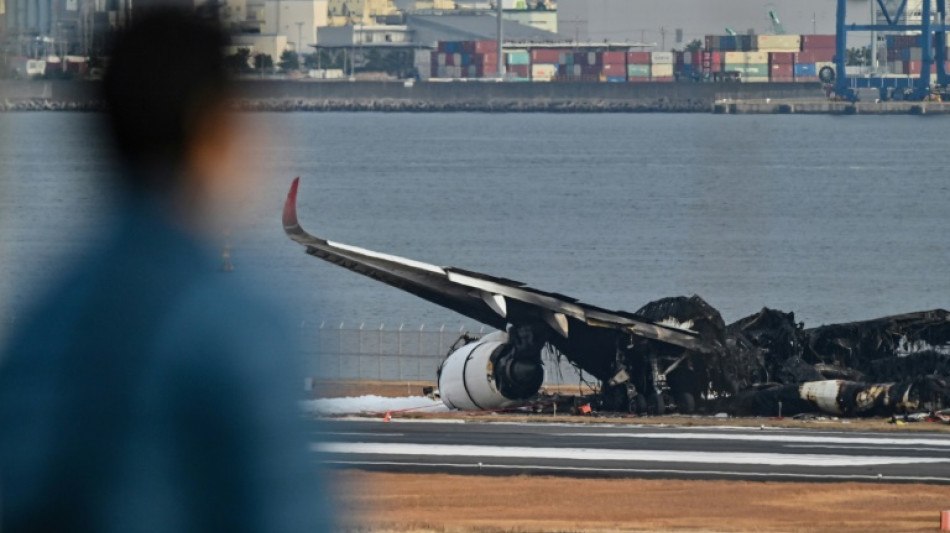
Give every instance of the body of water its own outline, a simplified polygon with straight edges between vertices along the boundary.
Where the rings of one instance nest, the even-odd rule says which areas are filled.
[[[254,166],[265,182],[248,223],[234,235],[236,271],[263,271],[269,291],[289,304],[304,331],[327,322],[374,325],[470,323],[466,318],[308,256],[283,235],[279,213],[292,178],[302,177],[298,211],[303,226],[320,237],[442,265],[451,265],[526,282],[537,288],[567,294],[600,306],[633,311],[650,300],[666,296],[699,294],[721,311],[728,323],[767,306],[793,312],[810,326],[950,305],[947,239],[949,186],[946,118],[887,117],[558,114],[291,114],[255,115],[255,127],[268,133],[253,149]],[[65,113],[0,114],[0,300],[6,324],[14,320],[32,293],[83,249],[100,223],[109,195],[101,180],[110,171],[105,141],[92,133],[96,115]]]

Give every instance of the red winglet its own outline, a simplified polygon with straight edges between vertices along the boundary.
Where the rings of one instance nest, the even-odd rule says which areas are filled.
[[[298,222],[296,210],[296,201],[299,182],[299,177],[296,177],[292,183],[285,205],[283,213],[283,224],[285,228],[292,227],[298,225]]]

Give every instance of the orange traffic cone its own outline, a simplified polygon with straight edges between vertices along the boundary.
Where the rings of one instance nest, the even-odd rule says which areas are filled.
[[[391,412],[389,411],[387,411],[384,416],[382,420],[384,421],[382,422],[390,422],[391,418]]]

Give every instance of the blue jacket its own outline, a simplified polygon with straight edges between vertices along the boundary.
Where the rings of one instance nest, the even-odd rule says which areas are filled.
[[[302,381],[294,372],[297,366],[291,332],[278,320],[281,314],[217,269],[220,261],[168,221],[154,202],[136,201],[118,220],[113,236],[79,265],[22,322],[0,362],[0,531],[11,533],[28,530],[111,532],[263,531],[274,532],[329,530],[328,504],[321,488],[314,457],[307,452],[306,436],[297,403]]]

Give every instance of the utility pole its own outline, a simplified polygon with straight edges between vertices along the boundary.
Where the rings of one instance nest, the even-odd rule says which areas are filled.
[[[303,21],[297,21],[296,24],[298,28],[298,37],[296,49],[296,52],[299,57],[300,54],[301,45],[302,29]]]
[[[497,15],[497,77],[500,79],[504,79],[505,74],[504,63],[504,52],[503,47],[504,43],[503,34],[503,0],[496,0]]]

